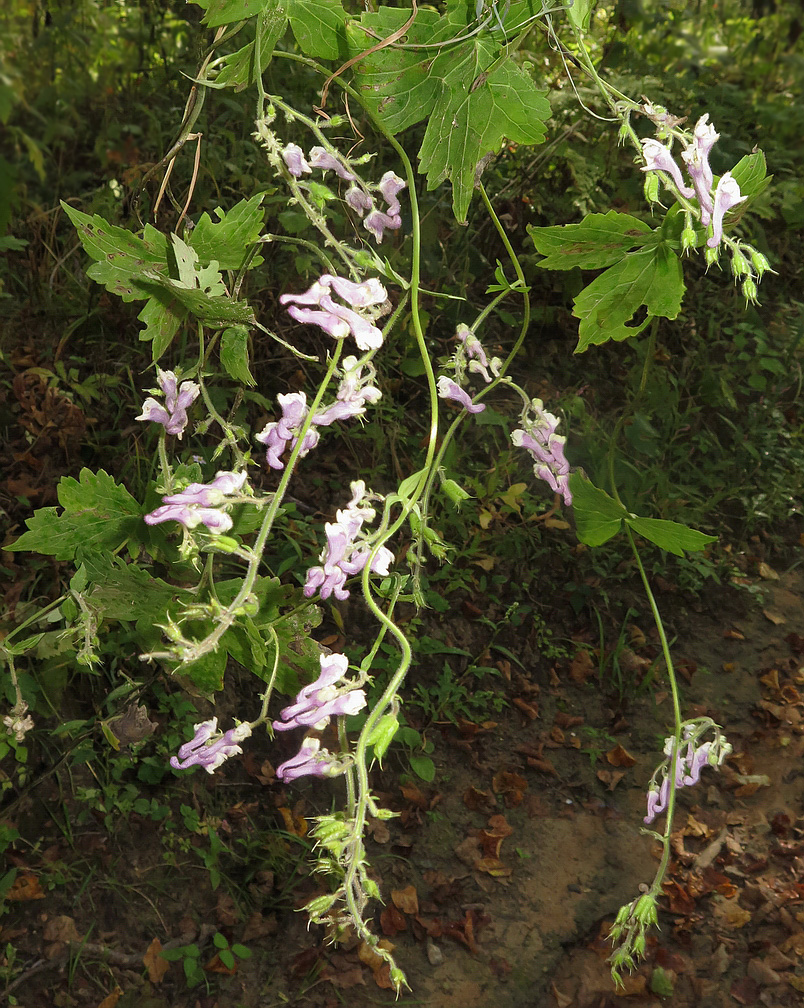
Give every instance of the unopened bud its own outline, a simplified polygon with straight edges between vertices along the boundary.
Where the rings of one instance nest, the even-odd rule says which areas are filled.
[[[742,290],[743,295],[748,302],[755,303],[758,301],[757,294],[757,286],[752,278],[748,278],[743,281]]]
[[[645,198],[649,203],[659,203],[659,180],[656,172],[646,172],[645,179],[643,187]]]
[[[706,264],[708,267],[717,263],[718,261],[718,249],[706,246],[704,251]]]
[[[696,247],[696,235],[695,230],[691,227],[685,227],[681,233],[681,243],[682,251],[686,252]]]
[[[752,276],[751,266],[745,255],[739,250],[734,250],[732,255],[731,268],[733,275],[737,277]]]
[[[390,970],[390,979],[394,988],[398,993],[402,988],[404,986],[408,986],[404,972],[398,967],[394,965]]]
[[[760,278],[763,274],[763,273],[771,269],[769,260],[761,253],[752,247],[750,247],[749,252],[753,266]]]

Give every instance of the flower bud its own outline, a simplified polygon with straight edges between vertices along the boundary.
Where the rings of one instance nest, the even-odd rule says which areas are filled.
[[[752,276],[752,271],[750,263],[744,254],[738,249],[733,251],[732,255],[731,268],[732,272],[735,277]]]
[[[398,967],[394,965],[390,970],[390,979],[396,991],[399,992],[403,986],[408,986],[404,972]]]
[[[650,203],[659,203],[659,179],[657,175],[653,173],[647,173],[645,179],[643,188],[645,199]]]
[[[638,921],[644,925],[653,925],[657,923],[658,919],[656,907],[656,897],[648,892],[638,900],[634,909],[634,916]]]
[[[758,303],[757,292],[757,286],[753,279],[749,277],[743,281],[742,290],[743,295],[748,302],[754,303]]]
[[[686,226],[681,233],[681,243],[682,251],[686,252],[696,247],[696,235],[695,231],[692,227]]]
[[[769,260],[761,253],[752,247],[749,247],[749,253],[754,268],[761,279],[762,274],[770,269],[772,272]]]
[[[709,247],[707,246],[704,251],[707,268],[708,267],[718,262],[718,249]]]

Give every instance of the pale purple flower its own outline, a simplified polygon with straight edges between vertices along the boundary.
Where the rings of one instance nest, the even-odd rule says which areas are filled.
[[[335,653],[320,655],[321,671],[318,680],[299,691],[294,703],[280,711],[280,720],[272,722],[276,731],[284,731],[299,727],[322,729],[328,724],[330,716],[355,714],[366,705],[365,690],[350,688],[349,683],[336,685],[347,674],[348,660],[345,655]]]
[[[640,170],[645,171],[661,170],[668,173],[672,178],[680,192],[686,197],[690,197],[695,194],[693,189],[685,185],[679,168],[668,148],[654,139],[642,139],[643,149],[643,155],[647,164]]]
[[[157,368],[157,377],[158,383],[165,397],[164,405],[151,397],[147,398],[143,404],[142,413],[134,419],[142,421],[153,421],[163,425],[167,433],[174,435],[181,439],[188,422],[187,410],[199,395],[201,389],[196,383],[189,381],[182,382],[178,389],[175,373]]]
[[[179,493],[163,496],[163,505],[143,517],[147,525],[154,525],[169,521],[176,521],[190,530],[203,523],[211,533],[218,534],[228,531],[233,525],[232,519],[220,506],[227,504],[227,498],[240,492],[246,480],[246,473],[219,472],[210,484],[191,484]]]
[[[297,178],[301,177],[305,173],[311,173],[312,169],[310,165],[307,161],[301,148],[294,143],[289,143],[281,152],[282,157],[290,174]]]
[[[511,435],[512,443],[516,446],[525,448],[535,460],[534,471],[538,478],[542,479],[557,493],[561,494],[566,505],[572,504],[572,496],[569,487],[570,467],[564,453],[566,438],[555,433],[559,421],[555,416],[544,410],[542,400],[534,399],[531,404],[532,414],[523,418],[524,429],[515,429]]]
[[[695,732],[691,725],[685,725],[684,738],[678,748],[674,773],[676,789],[699,783],[701,771],[707,765],[718,766],[732,749],[718,731],[715,741],[708,741],[700,745],[696,745]],[[670,781],[669,762],[672,757],[675,740],[672,736],[665,740],[664,752],[667,759],[658,772],[662,774],[661,786],[652,782],[647,795],[647,814],[644,819],[645,823],[650,823],[667,808],[669,797]]]
[[[276,770],[276,775],[279,780],[288,783],[303,776],[309,776],[324,777],[333,776],[341,772],[342,767],[326,749],[322,750],[320,739],[309,737],[304,740],[298,754],[280,765]]]
[[[363,225],[375,238],[378,244],[383,240],[385,229],[395,230],[401,228],[401,216],[398,214],[389,214],[374,208],[364,219]]]
[[[350,356],[342,361],[343,376],[339,385],[335,402],[314,416],[314,424],[321,426],[327,426],[338,420],[343,420],[365,414],[365,403],[375,404],[381,397],[381,391],[371,384],[376,374],[374,367],[369,363],[365,365],[367,373],[363,374],[364,366],[358,366],[357,358]]]
[[[359,283],[325,273],[307,291],[299,295],[285,294],[280,297],[281,304],[293,303],[287,310],[296,321],[317,325],[336,339],[342,339],[351,333],[359,348],[364,351],[380,348],[383,340],[382,332],[370,319],[333,300],[332,293],[336,294],[354,308],[372,308],[385,302],[387,294],[381,283],[375,278]],[[306,305],[316,304],[323,312],[295,306],[299,304]]]
[[[308,570],[303,591],[306,597],[311,597],[318,591],[321,598],[325,599],[332,595],[341,600],[348,598],[349,590],[344,587],[347,577],[356,575],[364,569],[371,553],[371,548],[365,540],[357,540],[363,524],[373,520],[376,511],[363,501],[366,491],[364,481],[353,481],[351,487],[353,496],[346,508],[337,512],[335,523],[325,523],[327,544],[320,556],[321,565]],[[394,560],[393,552],[382,546],[371,561],[370,571],[387,577],[390,563]]]
[[[468,394],[453,380],[445,376],[441,376],[438,380],[437,384],[439,397],[452,400],[458,403],[470,413],[477,413],[481,412],[486,408],[484,403],[474,404]]]
[[[327,152],[323,147],[316,146],[311,148],[309,163],[312,167],[324,170],[333,170],[341,178],[347,181],[355,181],[356,175],[347,168],[340,159]]]
[[[470,328],[464,324],[459,324],[456,334],[462,345],[463,356],[469,361],[469,371],[473,373],[479,373],[487,384],[493,380],[489,368],[495,376],[499,375],[501,363],[498,358],[493,358],[490,362],[482,345]],[[463,367],[459,351],[457,369]]]
[[[306,396],[302,391],[293,393],[278,394],[277,400],[282,410],[282,416],[279,421],[268,423],[259,434],[255,435],[255,439],[266,446],[266,462],[272,469],[283,469],[284,465],[280,457],[289,443],[294,448],[308,412]],[[303,457],[318,444],[319,433],[311,426],[306,432],[299,455]]]
[[[381,178],[378,184],[378,188],[388,205],[387,211],[389,215],[394,216],[399,215],[401,208],[397,195],[402,189],[406,188],[407,183],[392,171],[387,171]]]
[[[202,766],[209,774],[213,773],[225,760],[234,755],[242,753],[242,749],[238,743],[251,735],[252,730],[250,723],[242,723],[222,734],[218,734],[217,725],[217,717],[207,721],[196,724],[194,738],[180,747],[177,756],[170,759],[170,765],[176,769],[188,769],[195,766]],[[219,736],[213,740],[214,735]]]
[[[722,238],[723,214],[748,198],[741,195],[739,185],[730,172],[726,172],[719,180],[715,193],[711,224],[713,231],[712,236],[707,239],[707,247],[716,249]]]
[[[344,198],[348,205],[362,218],[366,212],[370,211],[374,206],[374,199],[358,185],[352,185],[346,193]]]

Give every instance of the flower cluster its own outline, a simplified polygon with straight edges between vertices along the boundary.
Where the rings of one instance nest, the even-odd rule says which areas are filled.
[[[499,377],[502,362],[497,358],[489,359],[482,345],[470,328],[464,324],[460,324],[457,329],[458,346],[450,363],[454,371],[455,379],[444,376],[439,377],[437,384],[439,397],[457,402],[470,413],[480,413],[486,408],[483,403],[473,403],[468,393],[461,387],[467,372],[480,375],[487,384],[493,380],[492,376]]]
[[[280,719],[273,722],[275,731],[287,731],[299,727],[320,731],[327,726],[332,716],[357,714],[366,704],[366,692],[343,680],[348,668],[348,659],[344,654],[333,653],[320,655],[320,676],[315,682],[305,687],[298,693],[295,702],[280,712]],[[298,754],[278,767],[275,773],[279,779],[288,782],[306,775],[323,776],[333,776],[341,772],[344,766],[326,750],[322,750],[318,738],[308,736],[304,740]]]
[[[566,437],[556,434],[559,419],[543,409],[543,401],[534,398],[522,418],[523,427],[512,432],[511,438],[514,445],[525,448],[534,459],[534,471],[537,477],[545,481],[557,493],[561,494],[566,505],[572,504],[572,496],[569,487],[570,468],[564,453]]]
[[[707,720],[700,728],[691,723],[684,726],[683,742],[679,747],[675,764],[675,788],[695,785],[699,782],[701,770],[706,766],[719,766],[732,749],[718,729]],[[656,771],[647,795],[647,814],[644,819],[645,824],[649,824],[668,807],[670,787],[670,776],[669,765],[675,743],[675,737],[668,737],[665,741],[664,752],[667,758]],[[714,727],[715,733],[714,739],[698,745],[698,741],[709,727]],[[661,785],[657,781],[657,777],[661,777]]]
[[[372,551],[370,545],[359,536],[363,523],[373,521],[376,511],[365,502],[366,490],[364,481],[353,481],[350,486],[352,497],[345,509],[337,511],[335,523],[325,523],[327,545],[320,555],[321,565],[308,569],[303,591],[306,597],[312,597],[317,591],[323,600],[334,594],[335,598],[342,600],[348,598],[349,590],[344,587],[347,578],[359,574],[365,567]],[[390,564],[394,559],[393,553],[385,547],[380,547],[371,561],[370,571],[384,576],[388,574]]]
[[[292,176],[298,179],[306,174],[310,174],[314,168],[334,171],[341,179],[352,183],[345,195],[346,203],[363,218],[363,225],[375,238],[378,243],[382,241],[385,229],[395,230],[401,227],[401,207],[397,195],[407,184],[392,171],[385,172],[376,186],[372,185],[382,196],[386,204],[385,211],[376,208],[374,198],[356,174],[337,156],[319,146],[311,148],[309,158],[305,157],[303,150],[296,144],[290,143],[282,149],[281,154],[286,167]]]
[[[388,171],[381,178],[377,188],[387,205],[385,212],[376,208],[373,197],[357,184],[353,184],[347,192],[345,198],[348,205],[362,217],[366,214],[363,225],[375,238],[378,243],[382,241],[385,229],[395,230],[401,228],[401,206],[397,195],[407,184],[392,171]]]
[[[178,755],[170,759],[170,765],[176,769],[188,769],[195,766],[201,766],[211,775],[225,760],[234,755],[243,753],[239,743],[250,736],[253,728],[248,722],[241,723],[223,733],[219,732],[217,726],[216,718],[196,724],[194,738],[179,748]]]
[[[376,277],[360,283],[324,273],[307,291],[299,295],[284,294],[279,298],[282,304],[292,303],[287,312],[298,322],[317,325],[334,338],[342,339],[351,334],[359,348],[365,352],[381,348],[383,340],[382,331],[373,324],[375,315],[370,310],[384,304],[388,293]],[[355,308],[369,309],[368,315],[357,312]],[[334,300],[335,295],[347,303],[349,307]],[[313,305],[322,310],[316,310],[299,306]]]
[[[746,199],[741,194],[739,185],[729,172],[724,173],[713,192],[714,177],[709,164],[709,155],[719,135],[708,121],[708,113],[699,119],[694,129],[691,143],[686,144],[680,156],[693,183],[692,187],[686,185],[680,169],[668,147],[653,138],[643,140],[643,154],[647,163],[641,171],[664,171],[670,175],[680,193],[687,198],[697,197],[700,209],[702,223],[706,226],[711,226],[711,234],[707,240],[708,249],[717,249],[723,237],[723,220],[725,213]]]
[[[34,722],[31,716],[27,712],[29,708],[27,702],[20,699],[11,710],[11,713],[3,718],[3,723],[8,734],[14,738],[16,742],[20,743],[24,741],[26,734],[34,728]]]
[[[203,523],[212,534],[219,534],[228,531],[233,525],[232,519],[221,507],[231,502],[227,498],[239,495],[246,481],[246,473],[218,472],[215,479],[209,484],[192,483],[181,492],[163,497],[163,506],[144,516],[144,521],[151,526],[167,521],[177,521],[187,529],[192,529]]]
[[[330,425],[336,421],[359,416],[365,413],[366,403],[375,404],[381,397],[380,390],[372,384],[377,373],[370,362],[360,363],[353,355],[343,359],[341,370],[342,376],[336,395],[335,401],[315,414],[303,437],[299,457],[303,457],[318,444],[319,438],[317,427]],[[303,392],[278,394],[277,399],[283,413],[279,420],[269,422],[255,438],[266,446],[266,460],[269,467],[280,470],[284,468],[281,457],[288,445],[293,449],[297,443],[309,412],[306,396]]]
[[[139,421],[153,421],[162,425],[168,434],[175,435],[181,439],[188,422],[187,410],[200,393],[200,388],[195,382],[185,381],[179,386],[174,372],[157,369],[157,379],[165,399],[164,405],[152,397],[147,398],[143,404],[142,413],[135,419]]]

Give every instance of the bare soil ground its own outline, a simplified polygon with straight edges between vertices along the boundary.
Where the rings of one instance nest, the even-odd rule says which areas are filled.
[[[796,1006],[804,996],[804,855],[802,694],[804,690],[804,579],[794,567],[780,578],[763,566],[763,603],[732,587],[711,590],[695,603],[668,592],[662,600],[683,682],[686,715],[710,714],[726,731],[735,751],[720,771],[705,770],[699,786],[682,790],[662,915],[645,962],[617,993],[609,975],[605,935],[617,909],[654,876],[658,845],[640,832],[646,787],[670,720],[670,698],[659,676],[627,706],[612,704],[598,682],[596,660],[577,656],[533,677],[501,663],[510,706],[487,720],[431,727],[437,776],[429,786],[407,774],[400,754],[375,777],[377,792],[400,817],[373,825],[370,852],[384,899],[374,922],[407,973],[412,990],[396,1003],[434,1008],[599,1008],[616,1005],[724,1008],[737,1005]],[[331,800],[329,788],[315,784],[289,790],[276,785],[270,763],[278,755],[258,746],[221,774],[188,776],[185,793],[142,786],[144,798],[173,804],[174,816],[161,820],[137,813],[88,816],[74,795],[94,783],[88,770],[48,774],[6,817],[24,837],[6,856],[18,873],[0,931],[8,980],[6,995],[25,1008],[271,1008],[282,1005],[365,1007],[395,1002],[385,972],[357,942],[334,948],[293,909],[320,890],[321,882],[308,871],[307,820]],[[180,962],[169,965],[156,954],[158,947],[197,946],[204,980],[189,988]],[[626,660],[642,675],[655,651],[648,621],[636,619]],[[216,933],[250,948],[253,955],[227,970],[211,940]],[[442,628],[449,639],[473,636],[472,624],[451,620]],[[223,841],[225,852],[209,856],[210,831]],[[180,828],[196,814],[201,825],[187,835]],[[211,888],[210,864],[222,871],[217,888]]]

